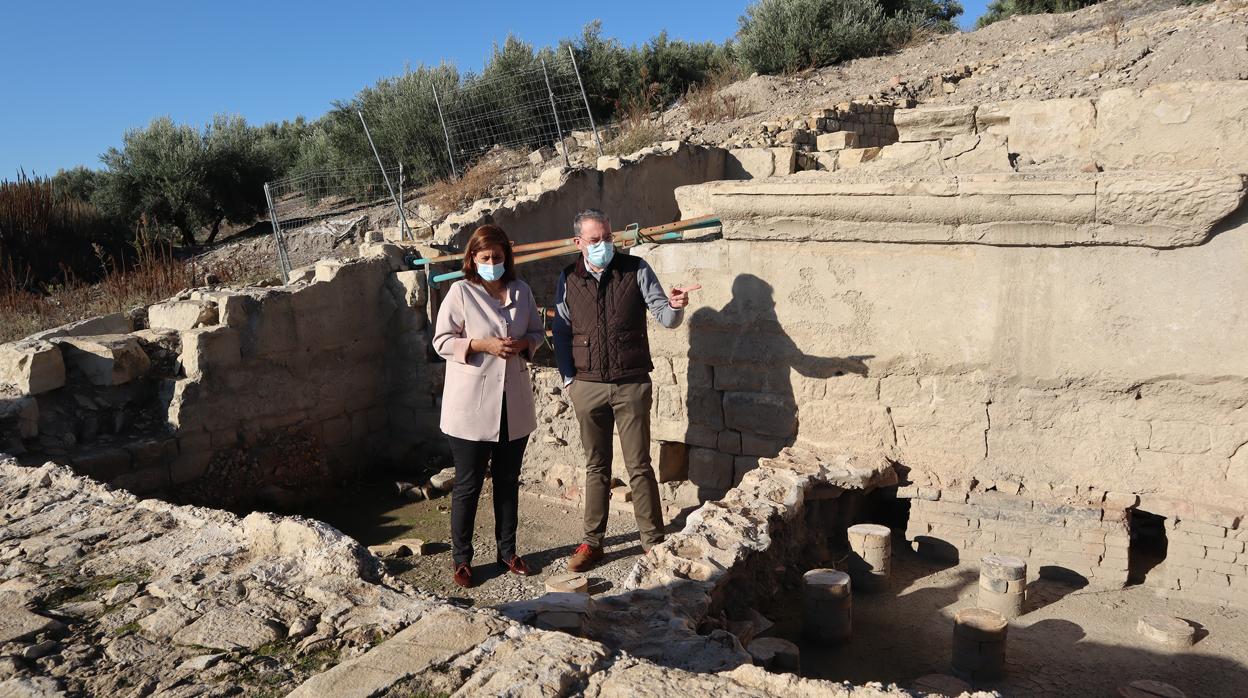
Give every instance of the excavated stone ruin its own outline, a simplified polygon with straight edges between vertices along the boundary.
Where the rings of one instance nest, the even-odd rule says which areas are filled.
[[[669,520],[684,514],[683,529],[637,561],[626,584],[609,594],[556,593],[491,609],[466,610],[403,585],[354,541],[319,522],[255,513],[241,517],[192,505],[238,510],[296,507],[367,471],[442,449],[436,425],[442,372],[427,350],[438,291],[403,259],[435,249],[379,240],[362,245],[360,260],[316,262],[275,288],[194,289],[138,314],[94,319],[0,347],[0,443],[16,460],[0,464],[4,525],[0,532],[0,644],[23,656],[0,666],[0,678],[36,690],[106,693],[137,685],[161,695],[215,695],[224,679],[281,686],[297,695],[499,694],[523,683],[545,694],[623,695],[644,684],[655,694],[904,695],[902,688],[840,683],[852,648],[810,638],[819,613],[853,612],[838,572],[923,576],[992,556],[1015,577],[984,570],[989,592],[1039,594],[1053,581],[1100,592],[1138,584],[1187,607],[1248,607],[1248,316],[1245,123],[1248,84],[1177,83],[1080,99],[910,109],[853,104],[811,117],[816,126],[791,147],[722,150],[675,144],[543,184],[526,200],[448,221],[438,244],[453,244],[482,220],[497,221],[523,242],[561,237],[573,211],[594,205],[645,225],[716,214],[720,232],[634,248],[667,283],[704,286],[679,329],[654,332],[653,456]],[[525,490],[578,505],[582,464],[572,411],[548,361],[531,367],[540,419],[525,461]],[[953,666],[969,666],[1026,639],[966,618],[935,616],[919,622],[975,645],[954,651]],[[848,589],[869,618],[905,601],[896,579],[872,599],[861,576]],[[973,686],[1036,694],[1073,685],[1026,685],[1004,661],[1006,683],[969,669]],[[521,270],[547,305],[561,262]],[[1207,662],[1194,682],[1212,696],[1235,667]],[[890,528],[870,541],[862,537],[847,530],[866,521]],[[315,657],[293,669],[271,658]],[[927,676],[913,686],[957,685]],[[1145,623],[1154,637],[1171,626]]]

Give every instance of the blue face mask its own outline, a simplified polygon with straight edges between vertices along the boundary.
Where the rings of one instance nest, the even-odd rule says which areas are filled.
[[[615,252],[613,243],[609,241],[602,241],[587,245],[587,258],[590,263],[596,267],[601,268],[605,268],[613,258]]]
[[[496,281],[502,277],[505,271],[505,264],[498,264],[476,263],[476,269],[478,274],[484,281],[491,282]]]

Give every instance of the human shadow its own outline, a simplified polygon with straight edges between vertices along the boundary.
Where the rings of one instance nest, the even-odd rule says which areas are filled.
[[[740,274],[733,280],[731,300],[720,309],[701,308],[688,319],[689,341],[685,410],[688,421],[684,441],[693,446],[713,449],[734,462],[730,479],[721,473],[693,473],[703,480],[695,481],[706,500],[739,483],[742,476],[762,458],[773,457],[796,440],[798,429],[798,398],[822,399],[826,386],[821,387],[820,381],[839,376],[868,376],[867,355],[824,357],[808,354],[787,334],[777,315],[773,286],[753,274]],[[794,383],[793,372],[811,380],[799,392]],[[671,406],[660,403],[659,418],[675,417]]]

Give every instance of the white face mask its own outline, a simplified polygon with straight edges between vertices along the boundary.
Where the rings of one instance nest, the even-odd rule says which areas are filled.
[[[505,264],[501,263],[499,264],[477,263],[476,267],[478,275],[484,280],[488,282],[496,281],[502,277],[505,272]]]

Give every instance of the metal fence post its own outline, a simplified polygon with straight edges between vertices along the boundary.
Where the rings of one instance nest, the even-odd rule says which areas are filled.
[[[266,181],[264,185],[264,191],[269,208],[271,223],[273,231],[278,261],[279,271],[283,283],[287,282],[291,270],[288,256],[284,240],[281,234],[280,226],[276,211],[271,194],[269,185]]]
[[[569,46],[568,51],[581,93],[583,98],[593,134],[598,154],[600,157],[604,155],[602,144],[600,139],[585,90],[574,55],[573,47]]]
[[[401,235],[408,227],[405,213],[392,185],[379,154],[369,132],[368,128],[361,110],[356,110],[365,131],[367,139],[372,149],[392,199],[398,208],[401,230]]]
[[[565,162],[565,166],[571,168],[567,145],[564,141],[557,111],[555,96],[551,86],[545,60],[541,59],[543,74],[548,92],[550,103],[554,117],[559,144]]]
[[[458,178],[458,175],[454,159],[449,135],[438,93],[435,85],[431,85],[440,120],[444,134],[450,166],[454,177]]]
[[[400,162],[398,176],[398,200],[399,210],[405,214],[403,195],[404,175],[404,167],[402,162]],[[411,239],[410,231],[406,223],[405,215],[401,220],[401,227],[400,236],[402,240],[406,241]]]

